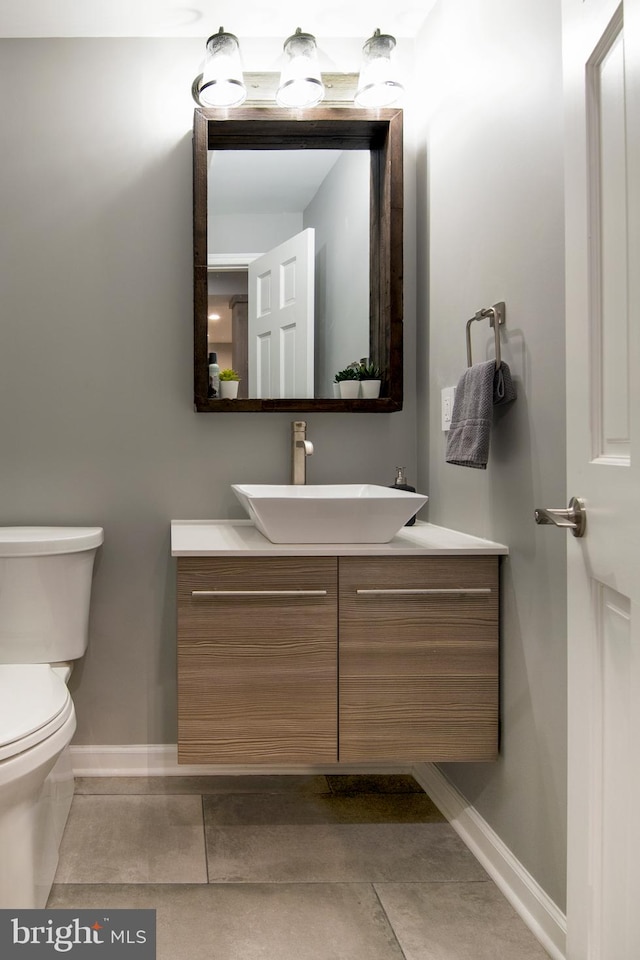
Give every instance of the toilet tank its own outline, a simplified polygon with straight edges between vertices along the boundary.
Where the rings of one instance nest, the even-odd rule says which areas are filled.
[[[88,622],[93,565],[97,548],[103,541],[103,529],[99,527],[0,527],[0,663],[48,663],[80,658],[86,650],[88,639]]]

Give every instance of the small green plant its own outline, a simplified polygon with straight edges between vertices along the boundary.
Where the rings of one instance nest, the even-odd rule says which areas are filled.
[[[238,373],[234,370],[230,368],[220,370],[219,377],[219,381],[239,381],[240,377]]]
[[[357,366],[358,380],[377,380],[381,379],[381,369],[367,358],[362,358]]]
[[[357,362],[353,362],[349,366],[335,374],[334,380],[337,384],[342,381],[354,381],[360,379],[358,371],[360,366]]]

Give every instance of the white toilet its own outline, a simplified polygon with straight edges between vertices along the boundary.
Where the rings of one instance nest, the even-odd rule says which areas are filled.
[[[93,565],[97,549],[104,539],[101,527],[0,527],[0,908],[44,908],[56,870],[59,846],[73,796],[73,776],[68,747],[76,727],[75,708],[67,687],[73,660],[82,657],[87,647],[89,607]]]

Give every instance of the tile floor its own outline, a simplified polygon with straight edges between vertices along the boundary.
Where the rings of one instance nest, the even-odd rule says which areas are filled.
[[[547,955],[425,793],[411,777],[331,776],[196,777],[79,779],[62,846],[57,874],[48,904],[49,908],[151,908],[157,911],[157,960],[547,960]]]

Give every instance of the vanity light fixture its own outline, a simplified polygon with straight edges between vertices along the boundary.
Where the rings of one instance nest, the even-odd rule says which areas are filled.
[[[387,107],[394,103],[404,91],[404,87],[399,81],[395,71],[393,53],[396,43],[395,37],[382,33],[377,28],[374,33],[363,45],[363,56],[358,85],[354,100],[359,107]]]
[[[192,87],[192,96],[199,105],[205,107],[235,107],[243,103],[247,95],[246,88],[243,79],[238,38],[220,27],[218,33],[210,36],[206,43],[207,54],[203,72],[194,81]]]
[[[283,67],[276,95],[276,101],[280,106],[298,108],[314,106],[323,99],[325,92],[318,61],[316,40],[312,34],[304,33],[298,27],[295,33],[284,42],[285,63]]]

